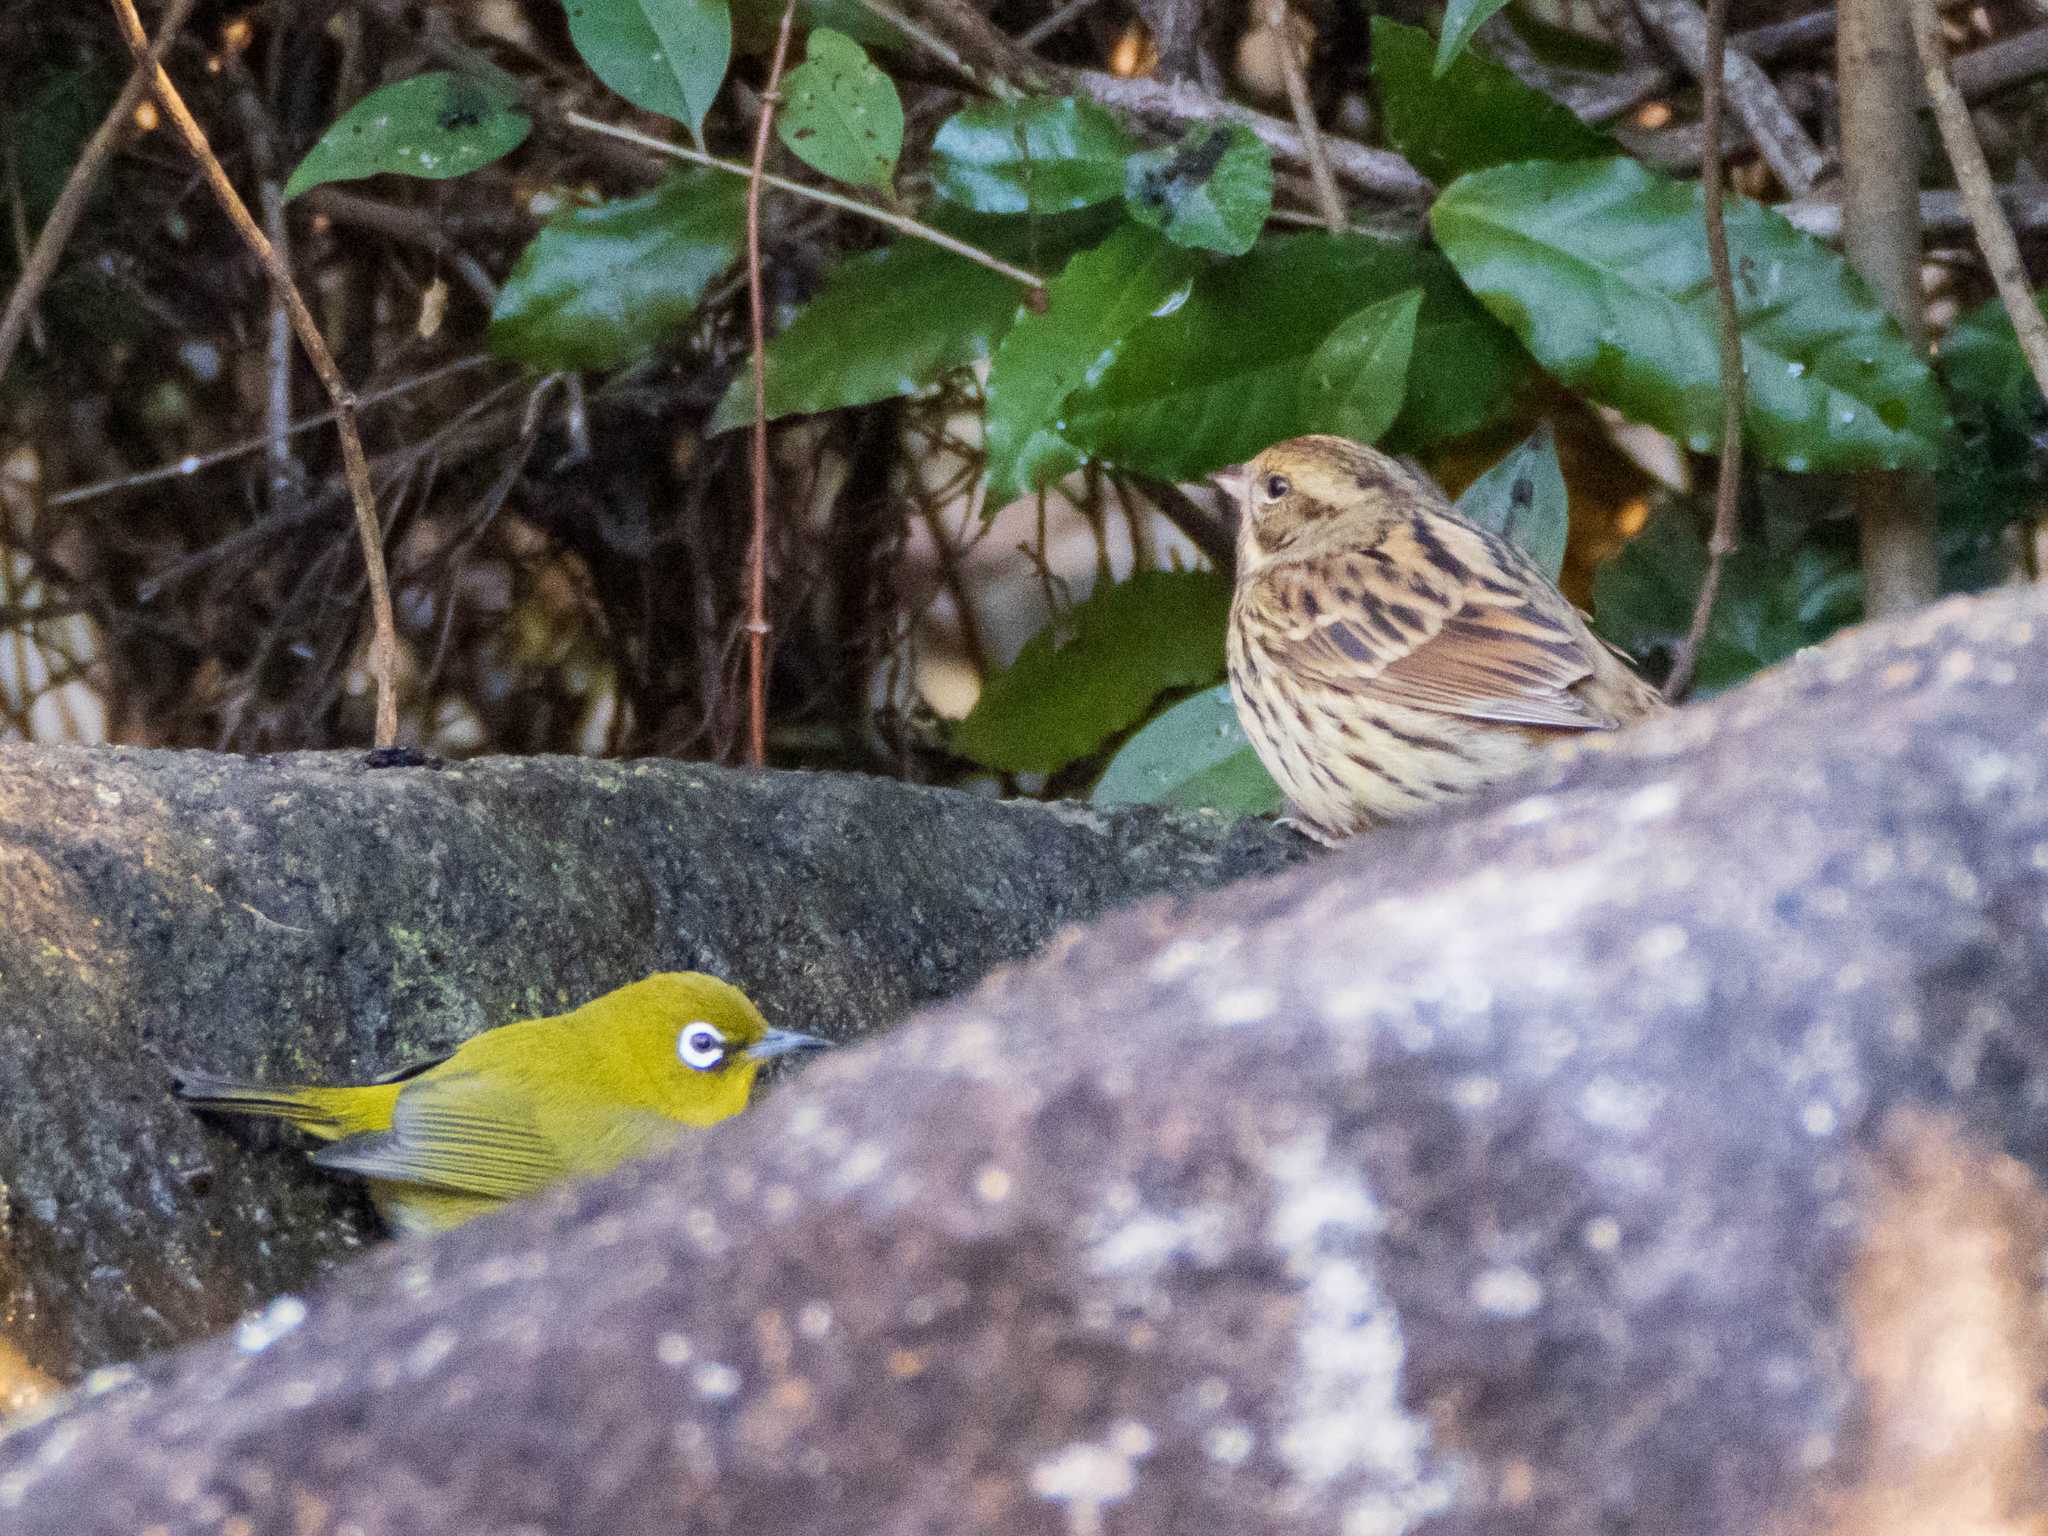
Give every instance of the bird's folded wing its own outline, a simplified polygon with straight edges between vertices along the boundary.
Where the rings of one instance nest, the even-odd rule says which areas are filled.
[[[1340,690],[1405,706],[1481,720],[1575,729],[1603,729],[1615,723],[1571,690],[1594,672],[1583,627],[1533,569],[1496,541],[1460,524],[1430,541],[1437,560],[1420,551],[1387,549],[1392,561],[1343,561],[1341,580],[1316,563],[1280,577],[1295,584],[1271,647],[1281,665]]]
[[[451,1075],[416,1081],[399,1096],[389,1131],[346,1137],[312,1155],[316,1165],[378,1179],[427,1185],[455,1192],[507,1199],[529,1194],[562,1177],[567,1170],[553,1143],[539,1131],[519,1097],[474,1075]]]

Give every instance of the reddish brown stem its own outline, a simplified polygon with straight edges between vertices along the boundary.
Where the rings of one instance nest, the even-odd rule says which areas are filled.
[[[755,767],[766,764],[767,641],[772,630],[767,617],[766,581],[769,508],[769,470],[765,368],[765,314],[760,249],[760,210],[762,178],[793,22],[795,0],[785,0],[759,113],[746,200],[746,246],[754,399],[752,438],[752,525],[747,568],[748,704],[748,762]]]
[[[1702,73],[1705,162],[1703,168],[1705,234],[1719,317],[1723,428],[1714,522],[1708,548],[1708,564],[1689,628],[1664,689],[1671,702],[1681,701],[1691,687],[1716,600],[1725,559],[1735,549],[1743,438],[1744,380],[1739,317],[1725,229],[1722,115],[1726,94],[1724,70],[1728,0],[1708,0],[1705,66]]]

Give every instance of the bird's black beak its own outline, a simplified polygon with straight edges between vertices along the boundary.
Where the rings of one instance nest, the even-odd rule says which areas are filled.
[[[797,1031],[771,1027],[761,1039],[743,1052],[747,1058],[759,1062],[767,1061],[784,1055],[825,1048],[832,1043],[820,1037]]]

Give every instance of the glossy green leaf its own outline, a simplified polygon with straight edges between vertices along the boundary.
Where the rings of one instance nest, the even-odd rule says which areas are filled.
[[[1862,579],[1848,550],[1804,539],[1785,551],[1747,542],[1727,558],[1714,611],[1698,660],[1697,689],[1707,694],[1729,687],[1862,617]],[[1690,509],[1666,506],[1655,512],[1642,532],[1594,574],[1595,623],[1605,637],[1639,659],[1670,652],[1687,632],[1708,561],[1705,545]]]
[[[1468,487],[1458,499],[1458,510],[1469,520],[1510,540],[1555,582],[1562,569],[1569,533],[1569,498],[1551,426],[1547,423]]]
[[[1941,367],[1957,396],[2011,425],[2038,424],[2048,411],[2048,406],[2020,348],[2013,322],[2001,299],[1993,298],[1976,307],[1957,321],[1941,345]],[[2048,290],[2036,295],[2036,304],[2048,315]]]
[[[551,222],[525,249],[500,292],[489,330],[490,346],[501,355],[549,370],[611,367],[634,360],[667,338],[688,317],[705,291],[734,262],[742,237],[745,183],[739,179],[702,171],[683,173],[652,193],[575,210]]]
[[[1273,185],[1270,153],[1249,129],[1238,123],[1216,122],[1192,127],[1179,144],[1129,156],[1126,165],[1124,197],[1132,217],[1160,231],[1176,244],[1239,256],[1256,242],[1271,208]]]
[[[940,196],[978,213],[1060,213],[1120,197],[1125,189],[1125,160],[1138,146],[1111,114],[1091,103],[1071,98],[1030,97],[972,105],[942,123],[933,143],[933,186]]]
[[[1304,411],[1303,370],[1339,323],[1369,305],[1419,287],[1423,293],[1407,375],[1407,401],[1385,441],[1397,451],[1479,429],[1502,413],[1527,360],[1511,336],[1469,296],[1442,258],[1417,244],[1316,232],[1265,238],[1243,258],[1204,265],[1183,305],[1133,331],[1099,379],[1069,399],[1066,415],[1070,440],[1100,458],[1170,480],[1190,480],[1249,457],[1274,442],[1314,430],[1342,431],[1342,420]]]
[[[795,155],[820,173],[850,184],[883,188],[890,186],[902,144],[904,122],[901,105],[893,82],[873,64],[859,44],[839,32],[821,28],[810,32],[805,62],[789,72],[782,87],[783,103],[775,123],[783,144]]]
[[[686,124],[694,135],[701,135],[703,119],[724,81],[731,54],[731,19],[727,0],[564,0],[571,39],[579,54],[605,85],[634,105]]]
[[[1097,247],[1074,257],[1048,287],[1045,312],[1027,312],[1013,325],[996,352],[986,385],[986,444],[990,510],[1077,467],[1082,458],[1069,439],[1061,408],[1073,392],[1096,378],[1147,320],[1170,314],[1185,301],[1199,263],[1196,255],[1139,226],[1128,224]]]
[[[1434,62],[1434,73],[1439,77],[1444,76],[1463,52],[1475,32],[1504,7],[1509,0],[1447,0],[1439,43]]]
[[[990,356],[1018,310],[1022,293],[1014,281],[920,240],[907,240],[845,260],[817,295],[767,347],[767,395],[770,418],[838,409],[916,393],[951,370]],[[718,433],[753,419],[752,372],[743,365],[714,414],[710,430]]]
[[[1706,255],[1700,186],[1671,180],[1624,158],[1570,163],[1520,163],[1467,175],[1441,194],[1430,215],[1439,244],[1479,299],[1516,332],[1539,361],[1565,383],[1704,452],[1718,445],[1721,413],[1716,313]],[[1795,230],[1782,217],[1746,199],[1729,199],[1727,227],[1742,320],[1749,435],[1761,460],[1791,471],[1935,466],[1950,431],[1946,405],[1929,369],[1843,259]]]
[[[1309,358],[1299,383],[1301,415],[1335,433],[1362,442],[1376,442],[1397,418],[1405,401],[1408,375],[1423,294],[1417,287],[1391,298],[1370,304],[1342,320]]]
[[[1112,757],[1089,797],[1096,804],[1142,803],[1213,809],[1235,815],[1258,815],[1281,811],[1285,800],[1244,734],[1227,684],[1219,684],[1181,700],[1141,727]]]
[[[391,83],[358,101],[331,126],[294,169],[283,190],[287,200],[321,184],[358,179],[387,172],[428,179],[454,178],[501,158],[522,143],[532,127],[510,87],[484,78],[438,71]]]
[[[1137,721],[1163,691],[1214,682],[1224,670],[1223,639],[1230,599],[1230,583],[1216,572],[1152,572],[1102,587],[1028,642],[1010,667],[988,677],[974,710],[954,729],[953,744],[961,753],[988,767],[1011,772],[1052,772],[1099,750],[1111,737]]]
[[[1581,122],[1567,107],[1520,81],[1509,69],[1478,55],[1466,52],[1439,78],[1432,66],[1433,41],[1425,30],[1376,16],[1372,24],[1372,60],[1388,142],[1424,175],[1442,184],[1468,172],[1522,160],[1567,160],[1611,156],[1617,149],[1611,137]]]

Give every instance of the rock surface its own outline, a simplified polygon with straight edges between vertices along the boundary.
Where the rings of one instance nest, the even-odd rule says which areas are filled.
[[[273,1132],[204,1121],[168,1094],[178,1066],[278,1079],[371,1076],[513,1018],[555,1011],[658,969],[706,968],[744,986],[776,1022],[845,1040],[967,988],[998,963],[1032,954],[1062,925],[1149,894],[1216,884],[1299,856],[1299,838],[1212,817],[1007,805],[856,776],[734,773],[696,765],[546,759],[371,770],[350,754],[248,760],[200,754],[0,749],[0,1332],[59,1377],[212,1332],[364,1242],[375,1223],[358,1189],[315,1173]]]
[[[274,1532],[306,1536],[842,1531],[1303,1536],[2036,1532],[2048,1527],[2043,1425],[2048,1042],[2037,1013],[2048,979],[2048,603],[2032,594],[1977,600],[1847,639],[1740,692],[1557,767],[1547,783],[1459,820],[1385,834],[1278,879],[1118,916],[889,1037],[819,1062],[788,1092],[660,1161],[545,1197],[431,1243],[386,1248],[218,1341],[133,1372],[100,1373],[75,1401],[0,1440],[0,1527],[20,1536]]]

